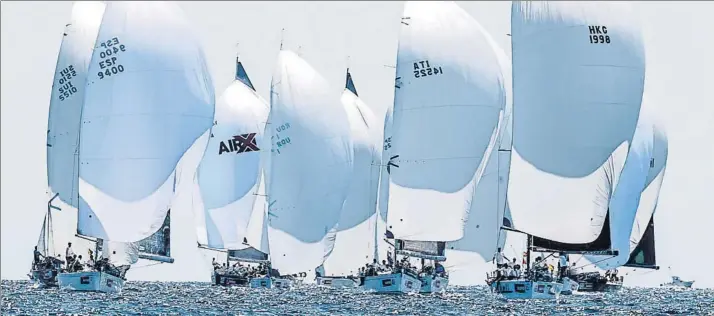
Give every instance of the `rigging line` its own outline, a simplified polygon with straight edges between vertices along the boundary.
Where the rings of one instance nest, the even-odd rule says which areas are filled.
[[[133,270],[139,269],[142,268],[150,267],[156,265],[164,263],[162,262],[157,262],[155,263],[154,263],[142,266],[134,267]]]
[[[585,265],[575,268],[582,268],[597,264],[598,263],[615,258],[614,256],[610,257],[607,257],[598,261],[590,263],[590,264]],[[584,255],[580,258],[582,259],[584,256]]]

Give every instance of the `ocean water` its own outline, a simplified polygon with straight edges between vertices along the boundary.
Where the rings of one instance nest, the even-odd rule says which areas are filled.
[[[54,289],[34,289],[27,281],[10,281],[2,280],[2,315],[119,315],[316,315],[567,315],[714,315],[714,290],[695,289],[643,288],[625,288],[617,293],[592,293],[563,296],[557,301],[532,300],[528,301],[507,301],[490,293],[485,286],[467,287],[451,287],[445,294],[413,295],[381,295],[363,292],[357,289],[330,289],[306,284],[292,290],[232,288],[213,286],[207,283],[147,282],[127,282],[121,294],[88,293],[61,291]]]

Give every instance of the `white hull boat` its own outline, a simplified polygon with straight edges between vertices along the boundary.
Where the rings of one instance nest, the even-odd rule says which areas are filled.
[[[421,281],[416,277],[403,273],[396,273],[392,274],[385,274],[374,276],[368,276],[364,278],[364,289],[374,291],[377,293],[394,293],[398,294],[405,293],[415,293],[420,291],[421,287]]]
[[[420,293],[432,293],[441,292],[445,291],[449,283],[449,279],[444,277],[427,275],[420,278],[421,282],[421,286]]]
[[[344,277],[332,277],[329,276],[325,277],[316,277],[316,283],[321,286],[331,287],[336,288],[354,288],[358,287],[360,282],[358,278]]]
[[[58,286],[57,275],[57,270],[53,269],[46,269],[44,270],[32,270],[30,276],[30,280],[35,286],[39,288],[54,287]]]
[[[562,286],[560,294],[565,295],[571,295],[578,291],[579,287],[579,286],[578,282],[574,281],[569,278],[565,277],[566,278],[563,278],[561,282]]]
[[[685,281],[676,276],[675,276],[673,277],[672,278],[672,282],[666,283],[661,285],[661,286],[668,287],[678,287],[691,288],[693,285],[694,281]]]
[[[495,282],[491,284],[492,291],[499,294],[508,299],[548,299],[557,298],[562,290],[562,284],[554,282],[535,281],[525,280],[505,280],[503,281]]]
[[[109,293],[120,293],[123,288],[124,280],[120,278],[104,272],[94,271],[80,271],[82,272],[66,273],[60,273],[58,276],[58,281],[60,289],[76,291],[89,291]]]
[[[264,277],[258,278],[252,278],[250,281],[250,288],[289,288],[292,286],[292,281],[288,279]]]

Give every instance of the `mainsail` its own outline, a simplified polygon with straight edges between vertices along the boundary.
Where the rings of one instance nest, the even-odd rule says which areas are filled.
[[[341,100],[348,117],[353,141],[354,157],[354,169],[347,197],[343,205],[336,231],[335,241],[329,251],[331,253],[324,263],[325,272],[329,275],[357,275],[357,269],[372,261],[375,257],[377,220],[377,197],[379,181],[379,168],[381,156],[381,142],[377,133],[378,124],[371,110],[359,97],[351,75],[348,68],[346,79],[346,83]]]
[[[390,159],[391,140],[392,120],[392,106],[389,106],[385,114],[383,129],[383,145],[381,157],[382,157],[379,169],[380,176],[378,194],[378,217],[376,233],[376,237],[377,252],[375,256],[378,260],[381,258],[387,258],[390,247],[386,240],[394,238],[387,226],[389,194],[389,172],[393,164]]]
[[[70,23],[66,25],[56,67],[52,88],[47,131],[47,177],[51,196],[58,194],[59,199],[64,203],[74,208],[78,207],[78,173],[79,159],[78,150],[81,113],[84,102],[85,83],[94,45],[105,8],[103,3],[96,1],[74,2]]]
[[[255,91],[241,62],[236,60],[236,80],[230,85],[216,103],[216,114],[207,149],[197,170],[197,178],[203,207],[197,210],[204,218],[206,235],[199,239],[199,244],[208,248],[236,250],[245,248],[244,242],[261,178],[261,166],[262,140],[269,109],[267,104]]]
[[[50,198],[37,247],[43,255],[63,257],[63,251],[71,241],[75,253],[87,256],[87,249],[94,249],[94,244],[75,237],[77,218],[76,208],[78,208],[79,138],[81,115],[84,103],[85,83],[94,45],[106,6],[102,2],[90,1],[80,1],[73,4],[71,19],[65,27],[54,76],[49,109],[47,133],[47,175]]]
[[[271,85],[271,110],[269,122],[272,146],[269,170],[266,174],[267,179],[270,255],[272,265],[283,274],[291,274],[316,269],[324,260],[324,239],[338,222],[342,205],[347,195],[353,168],[353,150],[349,123],[344,107],[339,105],[339,96],[331,94],[328,82],[306,62],[291,51],[281,51]]]
[[[170,254],[168,232],[170,220],[169,210],[175,189],[175,168],[180,158],[199,136],[212,126],[214,111],[214,99],[212,83],[200,47],[177,5],[163,2],[108,2],[88,71],[81,122],[79,184],[80,198],[77,230],[79,234],[109,241],[133,243],[154,235],[159,242],[146,242],[160,245],[148,251],[150,255]]]
[[[513,119],[513,150],[508,190],[508,201],[515,229],[533,236],[533,245],[537,248],[559,251],[590,252],[611,251],[610,222],[618,222],[617,213],[607,211],[631,143],[640,111],[644,81],[645,63],[643,39],[629,5],[623,3],[553,2],[514,2],[512,6],[512,42],[514,106]]]
[[[395,239],[401,240],[399,249],[407,251],[422,251],[431,256],[443,256],[443,242],[461,240],[473,196],[497,137],[499,117],[506,103],[503,72],[491,41],[481,25],[453,2],[409,2],[405,5],[398,50],[395,94],[389,158],[388,226]],[[421,242],[441,242],[428,247]]]

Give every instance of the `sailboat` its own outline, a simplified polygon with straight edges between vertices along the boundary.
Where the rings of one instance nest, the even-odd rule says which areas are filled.
[[[269,248],[271,265],[282,276],[312,271],[324,263],[326,247],[339,220],[343,204],[347,196],[353,172],[353,144],[348,117],[344,107],[340,105],[339,95],[333,93],[325,79],[303,59],[291,51],[281,50],[271,84],[271,108],[268,122],[271,142],[271,156],[265,169]]]
[[[344,202],[335,234],[335,242],[329,244],[328,254],[323,266],[325,274],[316,278],[316,284],[334,287],[354,287],[359,286],[358,269],[378,259],[376,254],[377,244],[376,234],[377,224],[377,199],[379,180],[379,166],[381,162],[381,142],[376,134],[378,127],[374,115],[367,105],[359,98],[351,73],[347,68],[345,89],[342,95],[341,101],[348,116],[353,141],[354,157],[354,169],[348,196]]]
[[[263,152],[263,137],[269,109],[268,105],[256,92],[240,60],[236,56],[236,67],[235,80],[217,101],[215,119],[206,151],[197,170],[198,195],[201,207],[193,207],[202,219],[198,234],[199,247],[226,253],[227,268],[214,267],[212,278],[214,284],[227,285],[234,284],[247,286],[250,281],[246,267],[241,267],[242,271],[230,267],[232,261],[240,263],[267,264],[267,254],[247,245],[247,229],[253,211],[262,173],[261,157]]]
[[[679,276],[673,275],[671,275],[671,267],[668,267],[669,272],[671,276],[672,281],[660,285],[660,286],[665,287],[686,288],[690,288],[693,286],[694,280],[682,280]]]
[[[172,263],[170,244],[170,206],[175,194],[176,168],[178,161],[196,139],[210,129],[214,113],[213,89],[201,49],[176,4],[161,2],[109,2],[106,7],[88,68],[81,108],[81,121],[78,125],[78,165],[71,179],[78,183],[79,190],[74,192],[78,207],[76,224],[77,236],[94,244],[97,263],[94,268],[86,271],[59,273],[58,280],[60,288],[83,291],[120,292],[130,263],[136,263],[138,258],[167,263]],[[121,269],[106,264],[112,257],[125,258]]]
[[[654,227],[654,216],[667,162],[668,145],[666,136],[662,128],[652,122],[641,114],[640,122],[634,136],[632,145],[621,176],[610,206],[612,211],[620,215],[622,227],[612,227],[611,232],[614,247],[620,251],[619,255],[614,257],[606,257],[594,255],[586,255],[584,261],[588,262],[580,270],[585,270],[590,266],[594,266],[596,270],[607,270],[606,276],[602,276],[599,271],[581,273],[575,277],[580,286],[580,291],[618,291],[622,286],[624,277],[618,277],[616,272],[618,267],[630,267],[640,269],[660,269],[656,262]]]
[[[619,214],[610,211],[610,202],[632,142],[641,106],[645,70],[644,43],[637,24],[632,18],[630,6],[622,3],[554,2],[513,2],[511,20],[513,75],[513,143],[508,190],[508,200],[512,223],[510,230],[528,235],[526,279],[500,280],[491,284],[492,289],[507,298],[553,298],[560,294],[563,285],[543,270],[542,259],[531,266],[530,251],[549,253],[618,255],[610,237],[611,223],[620,223]]]
[[[406,2],[404,10],[397,57],[395,93],[390,140],[385,146],[389,147],[388,220],[388,237],[394,239],[393,270],[390,274],[367,275],[364,280],[365,288],[379,293],[438,292],[445,290],[448,285],[448,275],[441,264],[445,259],[445,242],[461,240],[473,195],[498,137],[498,122],[506,103],[503,72],[493,47],[481,25],[453,2]],[[409,262],[410,258],[421,259],[422,271],[416,271]]]
[[[38,286],[57,286],[57,276],[64,262],[56,252],[69,242],[75,241],[75,247],[84,248],[74,239],[74,231],[68,228],[70,220],[76,222],[76,214],[68,209],[78,207],[77,191],[78,137],[81,111],[83,103],[84,83],[94,44],[105,7],[103,3],[92,1],[74,2],[70,22],[66,25],[58,57],[52,88],[48,119],[47,138],[47,176],[50,195],[37,247],[39,253],[38,262],[33,262],[30,277]],[[64,208],[66,212],[60,212]]]
[[[498,126],[498,138],[494,148],[488,157],[487,163],[479,182],[474,191],[468,217],[464,230],[464,236],[459,240],[447,243],[447,258],[450,253],[458,253],[459,260],[449,259],[445,262],[450,272],[466,270],[470,280],[458,280],[472,285],[474,276],[479,279],[492,270],[491,261],[498,249],[503,249],[506,245],[506,232],[501,230],[502,226],[510,227],[510,217],[506,197],[512,142],[511,138],[512,124],[511,61],[505,53],[485,31],[487,38],[494,49],[500,65],[503,70],[504,87],[506,91],[506,104]]]

